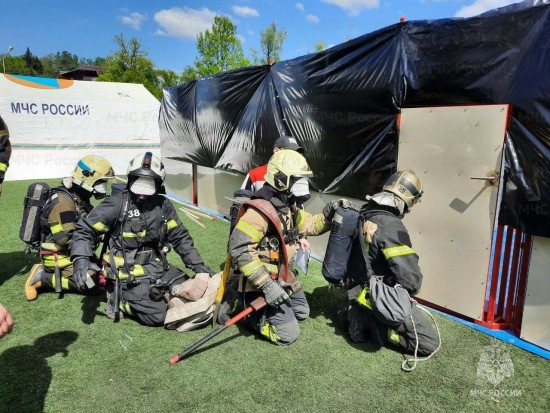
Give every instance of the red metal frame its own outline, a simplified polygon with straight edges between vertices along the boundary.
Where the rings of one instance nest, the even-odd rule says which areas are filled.
[[[526,287],[529,262],[531,253],[532,237],[515,229],[498,225],[494,239],[495,247],[492,262],[492,270],[488,277],[487,286],[489,290],[484,309],[482,320],[475,320],[476,324],[492,329],[512,330],[519,335]]]
[[[516,296],[517,298],[513,306],[512,321],[512,330],[516,335],[520,336],[522,318],[527,286],[527,276],[529,269],[530,260],[532,248],[533,236],[526,234],[522,234],[521,245],[521,262],[519,266],[520,270],[519,275],[520,275],[517,283]]]

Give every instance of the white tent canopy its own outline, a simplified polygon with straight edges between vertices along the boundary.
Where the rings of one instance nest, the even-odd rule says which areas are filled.
[[[18,180],[40,178],[55,178],[69,175],[79,159],[84,155],[93,154],[104,157],[112,164],[116,174],[124,174],[129,161],[136,155],[149,150],[160,157],[160,146],[158,120],[160,102],[140,84],[80,81],[9,75],[0,75],[0,114],[8,126],[13,150],[6,180]]]

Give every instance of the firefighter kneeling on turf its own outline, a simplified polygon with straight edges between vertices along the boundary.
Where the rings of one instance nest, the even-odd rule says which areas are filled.
[[[335,201],[331,212],[328,204],[326,216],[333,221],[323,267],[323,274],[329,282],[342,284],[347,290],[349,299],[343,320],[353,342],[372,340],[377,345],[389,344],[416,355],[426,356],[435,352],[440,346],[440,337],[414,300],[409,297],[419,292],[422,281],[422,274],[418,263],[419,257],[413,249],[409,235],[401,220],[420,199],[423,193],[421,181],[412,170],[397,171],[387,179],[381,192],[367,198],[367,202],[358,210],[347,200]],[[353,242],[343,249],[350,251],[349,256],[342,249],[342,240]]]
[[[74,264],[70,259],[70,248],[73,234],[78,220],[86,216],[92,209],[90,201],[92,194],[97,200],[107,195],[109,181],[115,176],[110,163],[101,157],[93,155],[87,155],[78,162],[71,176],[62,180],[62,185],[50,190],[44,183],[35,184],[34,191],[42,191],[48,197],[45,201],[41,210],[32,210],[32,206],[27,205],[21,230],[22,239],[29,243],[29,248],[39,248],[42,264],[37,264],[33,267],[25,285],[25,292],[27,300],[33,300],[37,298],[38,290],[44,287],[54,288],[59,292],[64,291],[83,292],[97,284],[96,276],[100,269],[96,261],[90,267],[90,273],[86,275],[73,273]],[[36,234],[36,240],[32,240],[34,234]],[[34,203],[31,198],[30,204]]]
[[[276,344],[281,345],[290,344],[296,340],[300,333],[298,322],[306,319],[309,315],[309,307],[303,290],[289,266],[290,260],[305,241],[303,235],[317,235],[326,229],[324,217],[320,214],[314,216],[296,207],[296,199],[309,193],[307,177],[313,175],[305,159],[301,154],[291,150],[279,150],[269,160],[265,177],[266,184],[252,195],[252,200],[244,203],[241,207],[240,216],[229,240],[229,251],[241,274],[239,290],[244,296],[243,302],[247,305],[262,293],[269,305],[259,312],[254,313],[245,319],[246,326]]]
[[[178,282],[184,281],[180,270],[168,264],[166,255],[171,247],[179,255],[186,266],[196,273],[215,274],[206,265],[194,245],[193,239],[179,218],[170,200],[164,196],[165,169],[159,158],[148,152],[134,158],[130,163],[127,171],[128,181],[125,190],[115,190],[85,218],[79,221],[72,240],[71,257],[75,265],[75,274],[85,274],[90,266],[95,244],[100,237],[105,237],[104,242],[109,242],[110,253],[103,254],[103,261],[108,268],[107,275],[114,279],[114,284],[108,292],[106,314],[116,320],[119,316],[119,310],[146,325],[159,326],[164,324],[168,305],[162,298],[164,285],[170,290]]]

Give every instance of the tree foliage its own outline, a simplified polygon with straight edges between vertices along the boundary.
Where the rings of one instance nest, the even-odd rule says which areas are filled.
[[[147,53],[141,49],[141,43],[137,39],[132,37],[127,43],[122,33],[115,36],[114,41],[118,45],[119,49],[106,58],[105,71],[98,76],[98,81],[118,82],[129,83],[141,83],[155,96],[160,99],[162,95],[162,87],[153,62],[147,57]]]
[[[28,73],[26,74],[33,76],[39,76],[43,73],[43,68],[42,63],[38,57],[32,54],[29,48],[27,48],[25,53],[23,56]]]
[[[6,73],[10,74],[29,75],[31,74],[26,64],[26,62],[23,56],[8,56],[4,58],[4,64]]]
[[[180,79],[176,73],[174,71],[170,70],[164,70],[158,69],[157,71],[157,75],[159,82],[159,86],[162,88],[171,87],[175,86],[179,83]]]
[[[183,82],[185,82],[197,79],[200,76],[194,66],[186,66],[183,71],[181,75],[180,80]]]
[[[325,50],[326,47],[323,41],[321,40],[320,40],[315,43],[315,52],[320,52],[324,50]]]
[[[186,67],[182,76],[186,75],[190,76],[194,69],[195,75],[205,76],[247,66],[250,64],[244,55],[241,43],[236,34],[236,27],[228,17],[215,16],[211,30],[207,30],[197,36],[197,47],[198,55],[195,61],[195,67],[191,69]]]
[[[285,28],[278,29],[276,22],[272,22],[265,30],[261,32],[261,37],[260,42],[262,54],[260,58],[260,63],[265,64],[269,64],[280,60],[280,55],[282,51],[282,47],[287,34]]]

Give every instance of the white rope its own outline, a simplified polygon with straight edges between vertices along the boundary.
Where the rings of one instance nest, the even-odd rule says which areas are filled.
[[[435,319],[431,313],[426,309],[422,306],[418,304],[412,297],[410,301],[418,305],[416,306],[428,314],[432,320],[435,326],[438,336],[438,340],[439,342],[437,348],[429,355],[425,357],[421,358],[417,357],[419,342],[418,335],[416,327],[412,314],[409,316],[412,323],[416,341],[414,354],[412,358],[406,358],[403,362],[401,367],[403,371],[409,372],[414,370],[416,367],[418,362],[427,360],[431,358],[441,347],[441,336],[439,328]],[[411,362],[414,363],[410,366]]]

